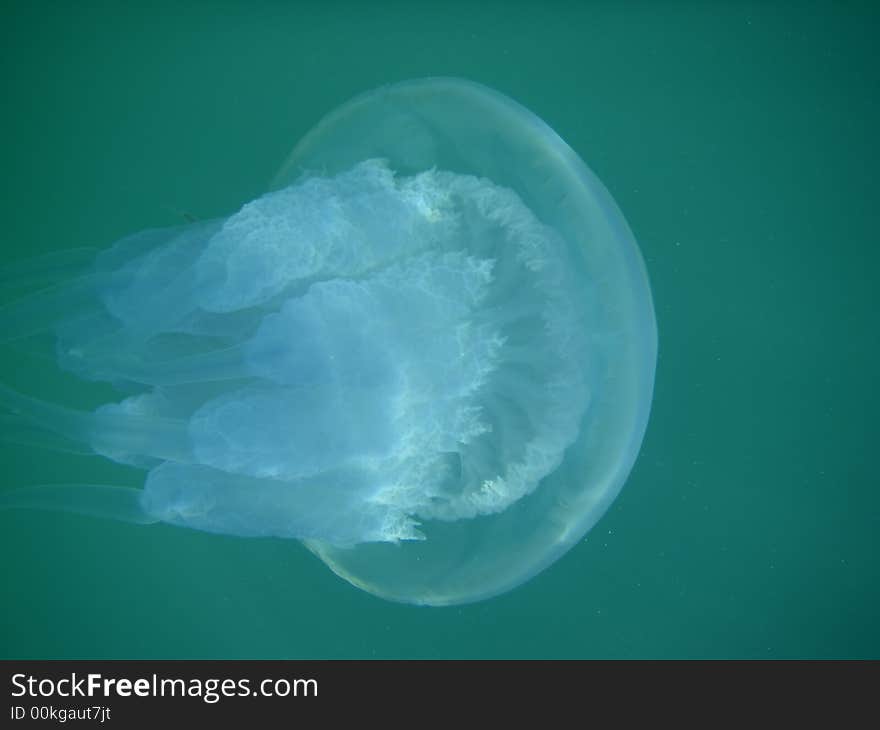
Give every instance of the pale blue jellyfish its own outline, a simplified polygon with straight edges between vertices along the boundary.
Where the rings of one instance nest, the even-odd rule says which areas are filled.
[[[299,143],[269,192],[227,218],[135,234],[99,254],[73,278],[7,306],[0,321],[9,340],[46,330],[55,334],[59,365],[83,378],[118,385],[121,399],[90,412],[71,411],[0,386],[0,400],[15,428],[50,445],[69,444],[146,471],[143,489],[80,484],[21,488],[2,493],[0,506],[66,509],[142,523],[162,522],[216,533],[301,540],[346,581],[393,600],[440,605],[478,600],[509,590],[547,567],[589,531],[617,495],[635,460],[648,419],[656,358],[656,327],[645,267],[628,226],[607,191],[571,149],[541,120],[507,97],[475,83],[451,79],[426,79],[384,87],[358,97],[330,114]],[[76,270],[77,251],[44,261],[45,269]]]

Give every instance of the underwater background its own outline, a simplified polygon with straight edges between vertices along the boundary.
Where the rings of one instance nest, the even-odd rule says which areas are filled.
[[[647,263],[659,325],[659,356],[653,409],[644,444],[630,479],[606,515],[581,543],[548,570],[510,593],[475,605],[426,609],[381,601],[346,584],[296,542],[225,537],[164,526],[137,527],[79,516],[31,512],[0,512],[0,656],[7,658],[719,658],[880,657],[878,541],[880,502],[876,464],[878,393],[878,148],[880,69],[875,38],[880,16],[875,3],[703,3],[447,2],[68,3],[22,2],[0,4],[0,127],[2,264],[69,247],[103,247],[136,230],[225,215],[262,193],[298,139],[326,113],[359,92],[393,81],[435,75],[461,76],[495,88],[531,109],[559,133],[609,188],[632,228]],[[143,473],[102,460],[0,443],[3,488],[58,481],[140,485]],[[22,391],[76,407],[92,407],[114,396],[112,389],[59,374],[54,363],[17,348],[2,349],[0,379]],[[5,302],[19,293],[13,281],[1,290]]]

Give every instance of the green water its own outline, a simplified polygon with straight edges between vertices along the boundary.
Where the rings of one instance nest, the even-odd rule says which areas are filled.
[[[431,610],[382,602],[345,584],[296,543],[219,537],[162,526],[137,528],[72,515],[0,513],[2,597],[0,655],[9,658],[879,657],[878,482],[875,472],[878,397],[877,182],[880,73],[875,43],[880,15],[871,3],[435,3],[329,3],[5,3],[0,14],[0,128],[2,255],[6,262],[71,246],[105,246],[134,230],[229,213],[261,193],[295,142],[319,117],[354,94],[386,82],[430,75],[464,76],[501,90],[541,115],[586,160],[615,196],[642,247],[653,286],[661,340],[655,402],[642,454],[620,498],[585,540],[545,573],[509,594],[472,606]],[[70,481],[139,485],[139,472],[95,459],[2,445],[3,486]],[[2,379],[25,391],[77,406],[93,406],[111,392],[55,373],[53,364],[6,349],[1,356]]]

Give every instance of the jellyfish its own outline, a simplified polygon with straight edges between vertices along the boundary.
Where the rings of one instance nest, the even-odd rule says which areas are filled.
[[[7,343],[49,332],[59,367],[85,380],[112,383],[120,397],[91,411],[76,410],[0,385],[7,433],[25,434],[49,448],[73,448],[144,470],[143,486],[68,484],[17,487],[0,493],[0,507],[67,510],[143,524],[160,522],[219,534],[299,540],[347,582],[386,599],[418,604],[447,605],[477,601],[508,591],[545,569],[580,540],[614,501],[635,462],[649,417],[656,357],[656,325],[645,267],[634,237],[608,191],[565,142],[537,116],[500,93],[468,80],[431,78],[388,85],[356,97],[328,115],[299,142],[266,193],[225,218],[136,233],[97,253],[66,251],[28,266],[59,281],[9,304],[0,313],[0,330]]]

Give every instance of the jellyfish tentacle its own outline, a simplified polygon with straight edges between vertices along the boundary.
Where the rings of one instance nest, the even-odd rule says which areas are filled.
[[[108,352],[102,357],[96,356],[95,352],[88,352],[89,367],[92,377],[106,381],[122,380],[154,386],[166,386],[205,382],[214,382],[247,378],[253,374],[248,371],[244,358],[244,349],[240,346],[233,346],[203,353],[153,362],[149,362],[141,358],[115,352]]]
[[[47,449],[53,451],[84,455],[95,455],[94,451],[86,445],[66,438],[31,422],[26,418],[17,414],[0,414],[0,442]]]
[[[95,259],[96,249],[83,247],[55,251],[44,255],[5,265],[0,270],[0,286],[33,286],[54,281],[68,280],[82,275],[89,269]]]
[[[11,302],[0,308],[0,342],[7,343],[53,329],[61,319],[80,313],[84,313],[94,306],[96,284],[105,277],[98,275],[90,275],[81,277],[63,285],[45,288]]]
[[[141,503],[143,491],[136,488],[94,484],[46,484],[17,488],[0,492],[0,510],[13,509],[25,509],[72,513],[114,520],[134,524],[154,524],[160,520],[145,511]]]
[[[0,383],[0,405],[39,426],[72,440],[88,444],[94,451],[115,460],[128,463],[130,455],[139,455],[185,463],[194,461],[186,423],[175,419],[139,415],[120,412],[104,407],[93,413],[74,410],[26,396]]]

